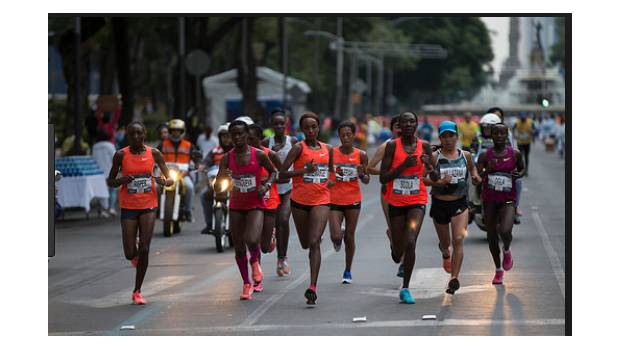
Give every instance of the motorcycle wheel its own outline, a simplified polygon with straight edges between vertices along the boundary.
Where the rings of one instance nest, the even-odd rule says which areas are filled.
[[[222,210],[215,210],[215,228],[214,232],[216,247],[217,252],[219,253],[223,252],[226,238],[224,227],[225,222],[224,221],[224,216]]]
[[[172,219],[174,203],[174,195],[172,194],[168,195],[168,193],[165,198],[164,208],[163,231],[163,235],[166,237],[171,237],[174,232],[174,223]]]

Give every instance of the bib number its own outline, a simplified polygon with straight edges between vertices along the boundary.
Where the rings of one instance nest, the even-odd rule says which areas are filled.
[[[141,174],[139,175],[134,175],[134,180],[127,184],[127,188],[128,194],[133,194],[150,193],[152,190],[152,183],[150,174]]]
[[[465,180],[466,170],[466,168],[457,167],[454,167],[450,168],[440,168],[441,178],[445,177],[446,175],[450,175],[451,179],[450,184],[457,184],[460,182]]]
[[[328,179],[328,169],[327,165],[323,164],[318,164],[316,165],[317,169],[315,172],[311,173],[304,174],[303,179],[304,179],[304,183],[326,183]]]
[[[500,173],[494,174],[488,174],[488,183],[489,187],[495,191],[500,192],[510,192],[512,189],[512,177],[510,174]]]
[[[349,182],[356,181],[358,177],[357,167],[355,165],[351,164],[337,164],[338,168],[339,166],[343,173],[343,175],[342,176],[337,173],[335,175],[336,181],[341,182]]]
[[[394,180],[393,185],[393,193],[401,195],[414,195],[420,193],[420,180],[418,176],[412,175],[414,176],[399,177]]]
[[[252,192],[257,190],[256,177],[252,174],[248,174],[246,175],[242,175],[237,177],[233,177],[233,186],[236,192],[245,193]]]

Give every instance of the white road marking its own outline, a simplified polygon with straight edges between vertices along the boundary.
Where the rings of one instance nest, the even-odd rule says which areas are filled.
[[[295,280],[269,298],[248,316],[239,326],[245,327],[254,325],[258,320],[261,317],[288,292],[296,287],[309,278],[309,268]],[[358,223],[358,227],[363,227],[374,218],[375,214],[374,213],[367,216]],[[321,260],[325,260],[336,252],[332,249],[331,250],[323,254]]]
[[[533,211],[532,216],[536,225],[538,233],[541,237],[545,250],[550,261],[557,281],[561,291],[564,300],[565,298],[565,273],[559,258],[550,241],[549,236],[543,225],[543,224],[537,211]]]
[[[565,326],[565,319],[540,319],[518,320],[478,319],[461,319],[427,320],[416,319],[418,320],[406,320],[382,321],[359,323],[332,323],[316,324],[294,325],[289,324],[275,325],[260,325],[236,326],[177,328],[145,329],[136,328],[135,334],[150,333],[161,335],[194,334],[218,334],[234,332],[261,332],[291,330],[322,330],[345,329],[368,328],[404,328],[427,327],[478,327],[501,326]],[[83,332],[63,332],[49,333],[50,336],[85,335],[100,335],[103,331],[85,331]]]
[[[99,298],[89,298],[85,299],[75,298],[68,299],[65,301],[75,304],[79,304],[97,308],[108,308],[119,305],[126,305],[131,303],[131,296],[134,288],[128,288]],[[157,278],[153,280],[146,280],[143,285],[143,297],[148,300],[151,301],[155,301],[155,297],[151,300],[151,297],[162,291],[191,280],[195,276],[180,276],[174,275]]]

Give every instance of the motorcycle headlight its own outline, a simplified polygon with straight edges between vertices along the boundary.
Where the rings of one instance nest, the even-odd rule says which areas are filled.
[[[229,187],[230,185],[230,181],[228,179],[224,179],[222,182],[222,191],[226,191]]]
[[[179,173],[175,170],[170,170],[169,173],[170,177],[175,181],[176,181],[178,174]]]

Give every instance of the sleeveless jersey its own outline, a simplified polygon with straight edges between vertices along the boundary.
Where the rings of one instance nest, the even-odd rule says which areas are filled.
[[[512,171],[516,169],[516,161],[514,155],[514,151],[512,147],[506,147],[507,151],[505,157],[497,157],[494,153],[492,148],[487,151],[487,165],[493,160],[497,162],[491,173],[489,173],[483,178],[482,189],[482,200],[490,202],[499,202],[516,201],[516,179],[511,175]]]
[[[330,204],[330,191],[327,187],[327,183],[329,175],[329,152],[326,144],[319,142],[320,150],[313,150],[308,147],[304,141],[300,142],[302,150],[298,158],[293,165],[294,170],[304,169],[305,164],[313,161],[317,168],[315,172],[293,177],[293,186],[291,195],[291,199],[296,202],[304,205],[308,205],[312,206],[326,204]]]
[[[228,162],[228,166],[232,173],[233,188],[231,192],[230,205],[230,209],[247,210],[258,208],[265,208],[265,203],[264,198],[258,195],[258,187],[261,183],[261,170],[262,168],[258,162],[256,154],[257,149],[250,146],[250,159],[247,165],[243,166],[238,165],[235,159],[235,151],[233,148],[229,153]]]
[[[278,184],[274,181],[270,190],[266,193],[264,197],[266,204],[266,209],[277,209],[280,203],[280,197],[278,193]],[[261,176],[264,181],[268,178],[268,170],[261,166]],[[261,150],[268,156],[271,149],[261,146]]]
[[[361,202],[362,198],[359,182],[359,175],[357,171],[357,166],[361,164],[360,149],[354,148],[352,154],[344,154],[340,151],[340,147],[333,148],[333,156],[334,168],[340,167],[344,173],[342,176],[336,173],[330,174],[330,178],[336,183],[330,190],[331,200],[331,204],[342,205],[349,205]]]
[[[468,189],[467,179],[468,175],[467,162],[462,150],[458,149],[459,158],[452,160],[448,160],[439,150],[436,167],[438,168],[441,174],[441,178],[448,174],[451,176],[451,183],[442,187],[433,186],[431,190],[431,195],[453,195],[463,197],[467,195]]]
[[[129,147],[122,148],[123,156],[121,167],[121,175],[126,177],[130,175],[134,177],[133,181],[127,184],[122,184],[119,193],[119,206],[124,209],[145,209],[156,208],[158,204],[154,178],[152,176],[155,163],[151,147],[145,146],[146,150],[143,154],[131,154]]]
[[[285,134],[285,145],[280,150],[276,152],[281,162],[283,164],[287,156],[292,147],[291,137]],[[278,193],[283,194],[288,193],[292,188],[292,179],[289,179],[289,183],[282,183],[278,184]],[[268,148],[272,150],[275,145],[275,139],[272,135],[269,139],[269,143]],[[290,167],[289,171],[293,169],[293,166]]]
[[[424,169],[423,163],[420,158],[423,152],[422,140],[418,138],[415,151],[412,153],[418,160],[416,165],[405,169],[401,174],[392,181],[388,182],[385,197],[389,204],[393,206],[405,206],[417,204],[422,204],[426,205],[428,201],[428,194],[425,186],[422,180]],[[404,162],[408,155],[403,147],[402,138],[397,138],[395,141],[396,145],[392,163],[389,171],[391,171]]]

